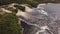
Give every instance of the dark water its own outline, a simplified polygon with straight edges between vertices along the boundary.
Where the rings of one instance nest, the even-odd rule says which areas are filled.
[[[60,4],[49,4],[46,6],[42,6],[46,9],[44,9],[48,14],[48,16],[41,14],[38,16],[35,15],[31,16],[29,15],[33,15],[32,14],[28,15],[31,17],[28,17],[28,19],[23,19],[21,23],[24,29],[24,34],[60,34],[59,31],[60,33]],[[42,28],[41,30],[41,27],[47,27],[44,29]],[[36,18],[32,16],[40,17],[38,18]],[[38,12],[37,15],[39,14]],[[36,13],[32,13],[34,14]],[[28,14],[28,13],[27,12],[27,14]],[[23,17],[23,16],[22,15],[22,17]]]

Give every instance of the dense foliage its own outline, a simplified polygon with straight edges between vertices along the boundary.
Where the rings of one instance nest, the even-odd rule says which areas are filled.
[[[22,30],[20,24],[18,24],[18,17],[16,15],[12,14],[6,14],[4,15],[0,15],[0,34],[22,34]]]
[[[60,0],[0,0],[0,5],[12,3],[18,3],[22,4],[26,3],[31,5],[35,7],[37,4],[42,3],[60,3]]]

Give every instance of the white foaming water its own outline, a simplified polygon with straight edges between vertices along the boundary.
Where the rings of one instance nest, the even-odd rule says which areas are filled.
[[[47,4],[39,4],[37,7],[37,9],[42,9],[37,11],[39,11],[39,12],[43,14],[48,16],[48,14],[45,10],[44,12],[44,8],[41,6],[45,6]]]
[[[13,4],[9,4],[8,7],[13,7],[11,8],[15,9],[17,8],[13,6],[15,5],[19,5],[16,3],[11,3]]]
[[[28,12],[32,12],[30,13],[34,12],[39,12],[40,13],[48,16],[48,14],[45,10],[44,12],[44,8],[39,6],[38,4],[37,8],[31,8],[27,6],[22,4],[23,5],[19,5],[25,7],[25,11]],[[43,5],[43,4],[42,3],[42,5]],[[35,11],[35,10],[36,10],[37,11]]]
[[[33,9],[25,5],[21,4],[20,6],[26,7],[25,8],[26,13],[27,12],[31,12]]]
[[[38,10],[40,13],[48,16],[48,13],[46,11],[42,10]]]
[[[41,33],[45,31],[46,30],[39,30],[39,31],[35,33],[38,34],[41,32]]]
[[[41,29],[42,30],[37,31],[36,34],[37,34],[45,32],[46,30],[46,28],[49,32],[47,32],[53,34],[51,31],[48,30],[51,30],[47,27],[49,26],[41,26],[40,28],[40,26],[36,24],[32,24],[31,22],[28,22],[20,18],[20,20],[21,20],[28,24],[29,25],[31,25]],[[45,34],[45,33],[44,33],[44,34]],[[46,33],[46,34],[47,34],[47,33]]]
[[[3,8],[1,8],[4,12],[11,13],[13,12],[8,10],[7,10]]]
[[[40,28],[40,26],[36,24],[32,24],[31,22],[27,22],[26,20],[20,18],[20,20],[21,20],[28,24],[29,25],[31,25],[41,29],[42,30],[37,31],[36,34],[39,34],[40,32],[44,32],[46,28],[47,29],[49,30],[48,26],[41,26]],[[33,17],[35,18],[34,15]],[[21,14],[20,12],[19,14]],[[24,15],[25,17],[25,14]],[[27,17],[27,16],[26,15],[26,17]]]
[[[51,30],[47,27],[49,26],[41,26],[40,29],[42,30],[37,31],[36,34],[42,33],[46,31],[47,29],[49,32],[48,33],[50,34],[54,34],[50,31],[48,30]],[[46,33],[44,33],[44,34],[48,34]]]
[[[28,24],[28,25],[32,25],[38,28],[42,29],[44,29],[37,32],[35,33],[37,34],[41,32],[44,32],[46,30],[43,28],[47,28],[45,27],[47,26],[41,27],[40,26],[36,24],[32,24],[31,22],[28,22],[22,19],[19,20],[21,20]],[[21,12],[17,14],[16,15],[20,14],[19,15],[21,14],[25,19],[28,19],[30,15],[30,17],[32,17],[40,19],[38,17],[34,16],[28,14],[28,15],[28,17],[26,13],[22,12]],[[22,13],[23,13],[23,14],[22,15]]]
[[[37,8],[41,8],[42,6],[46,6],[48,4],[44,3],[43,4],[39,4],[38,3]]]
[[[13,4],[3,5],[3,6],[1,6],[1,8],[3,12],[6,12],[6,13],[12,13],[12,11],[8,10],[8,8],[12,7],[13,9],[16,9],[16,7],[14,7],[14,5],[18,5],[16,3],[12,3]],[[6,7],[5,7],[6,6]],[[6,9],[7,8],[7,9]]]
[[[36,24],[32,24],[31,22],[28,22],[20,18],[21,21],[23,21],[29,25],[32,25],[37,27],[40,28],[40,26]]]
[[[49,26],[42,26],[40,27],[39,25],[30,23],[22,19],[19,19],[23,21],[29,25],[31,25],[41,29],[42,30],[37,31],[36,34],[42,33],[46,31],[47,28],[47,30],[51,30],[47,27]],[[50,31],[48,33],[49,33],[54,34]],[[46,33],[44,33],[44,34],[48,34]]]
[[[38,24],[34,24],[29,21],[25,21],[28,20],[32,18],[33,19],[34,18],[41,19],[37,17],[41,15],[38,15],[38,14],[40,14],[40,13],[44,15],[48,16],[48,13],[45,11],[43,9],[45,9],[42,7],[43,9],[40,8],[36,8],[37,11],[35,11],[35,8],[33,8],[32,10],[29,9],[29,11],[28,10],[26,12],[20,11],[19,9],[16,15],[15,15],[24,17],[26,20],[20,18],[20,20],[24,21],[25,23],[27,23],[28,25],[32,25],[34,26],[41,29],[41,30],[37,31],[35,34],[39,34],[40,32],[43,32],[46,31],[46,29],[49,30],[48,26],[40,26]],[[37,13],[38,16],[35,15]],[[32,15],[33,13],[34,15]],[[30,12],[30,11],[32,11]],[[27,9],[27,8],[26,8]]]
[[[19,11],[16,13],[17,16],[21,16],[25,18],[26,19],[36,18],[37,19],[41,19],[41,18],[30,14],[26,12],[22,12],[21,10],[17,10]],[[33,12],[33,14],[34,14],[34,13]],[[40,15],[39,14],[39,16],[40,16]]]
[[[48,16],[48,14],[45,10],[44,12],[44,8],[42,7],[38,7],[40,8],[36,8],[32,9],[35,10],[35,9],[40,13]]]

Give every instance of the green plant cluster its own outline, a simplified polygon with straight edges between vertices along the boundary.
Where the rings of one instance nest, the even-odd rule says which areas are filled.
[[[37,4],[44,3],[60,3],[60,0],[0,0],[0,5],[3,5],[13,3],[25,4],[29,4],[34,7],[36,7]]]
[[[22,29],[20,24],[18,24],[18,17],[14,14],[6,14],[4,15],[0,15],[0,34],[22,34]]]

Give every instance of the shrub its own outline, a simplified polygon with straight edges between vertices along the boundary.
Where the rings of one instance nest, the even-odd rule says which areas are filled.
[[[18,17],[16,15],[12,14],[7,14],[3,15],[0,15],[0,34],[22,34],[22,32],[20,31],[22,31],[21,27],[18,23]]]

